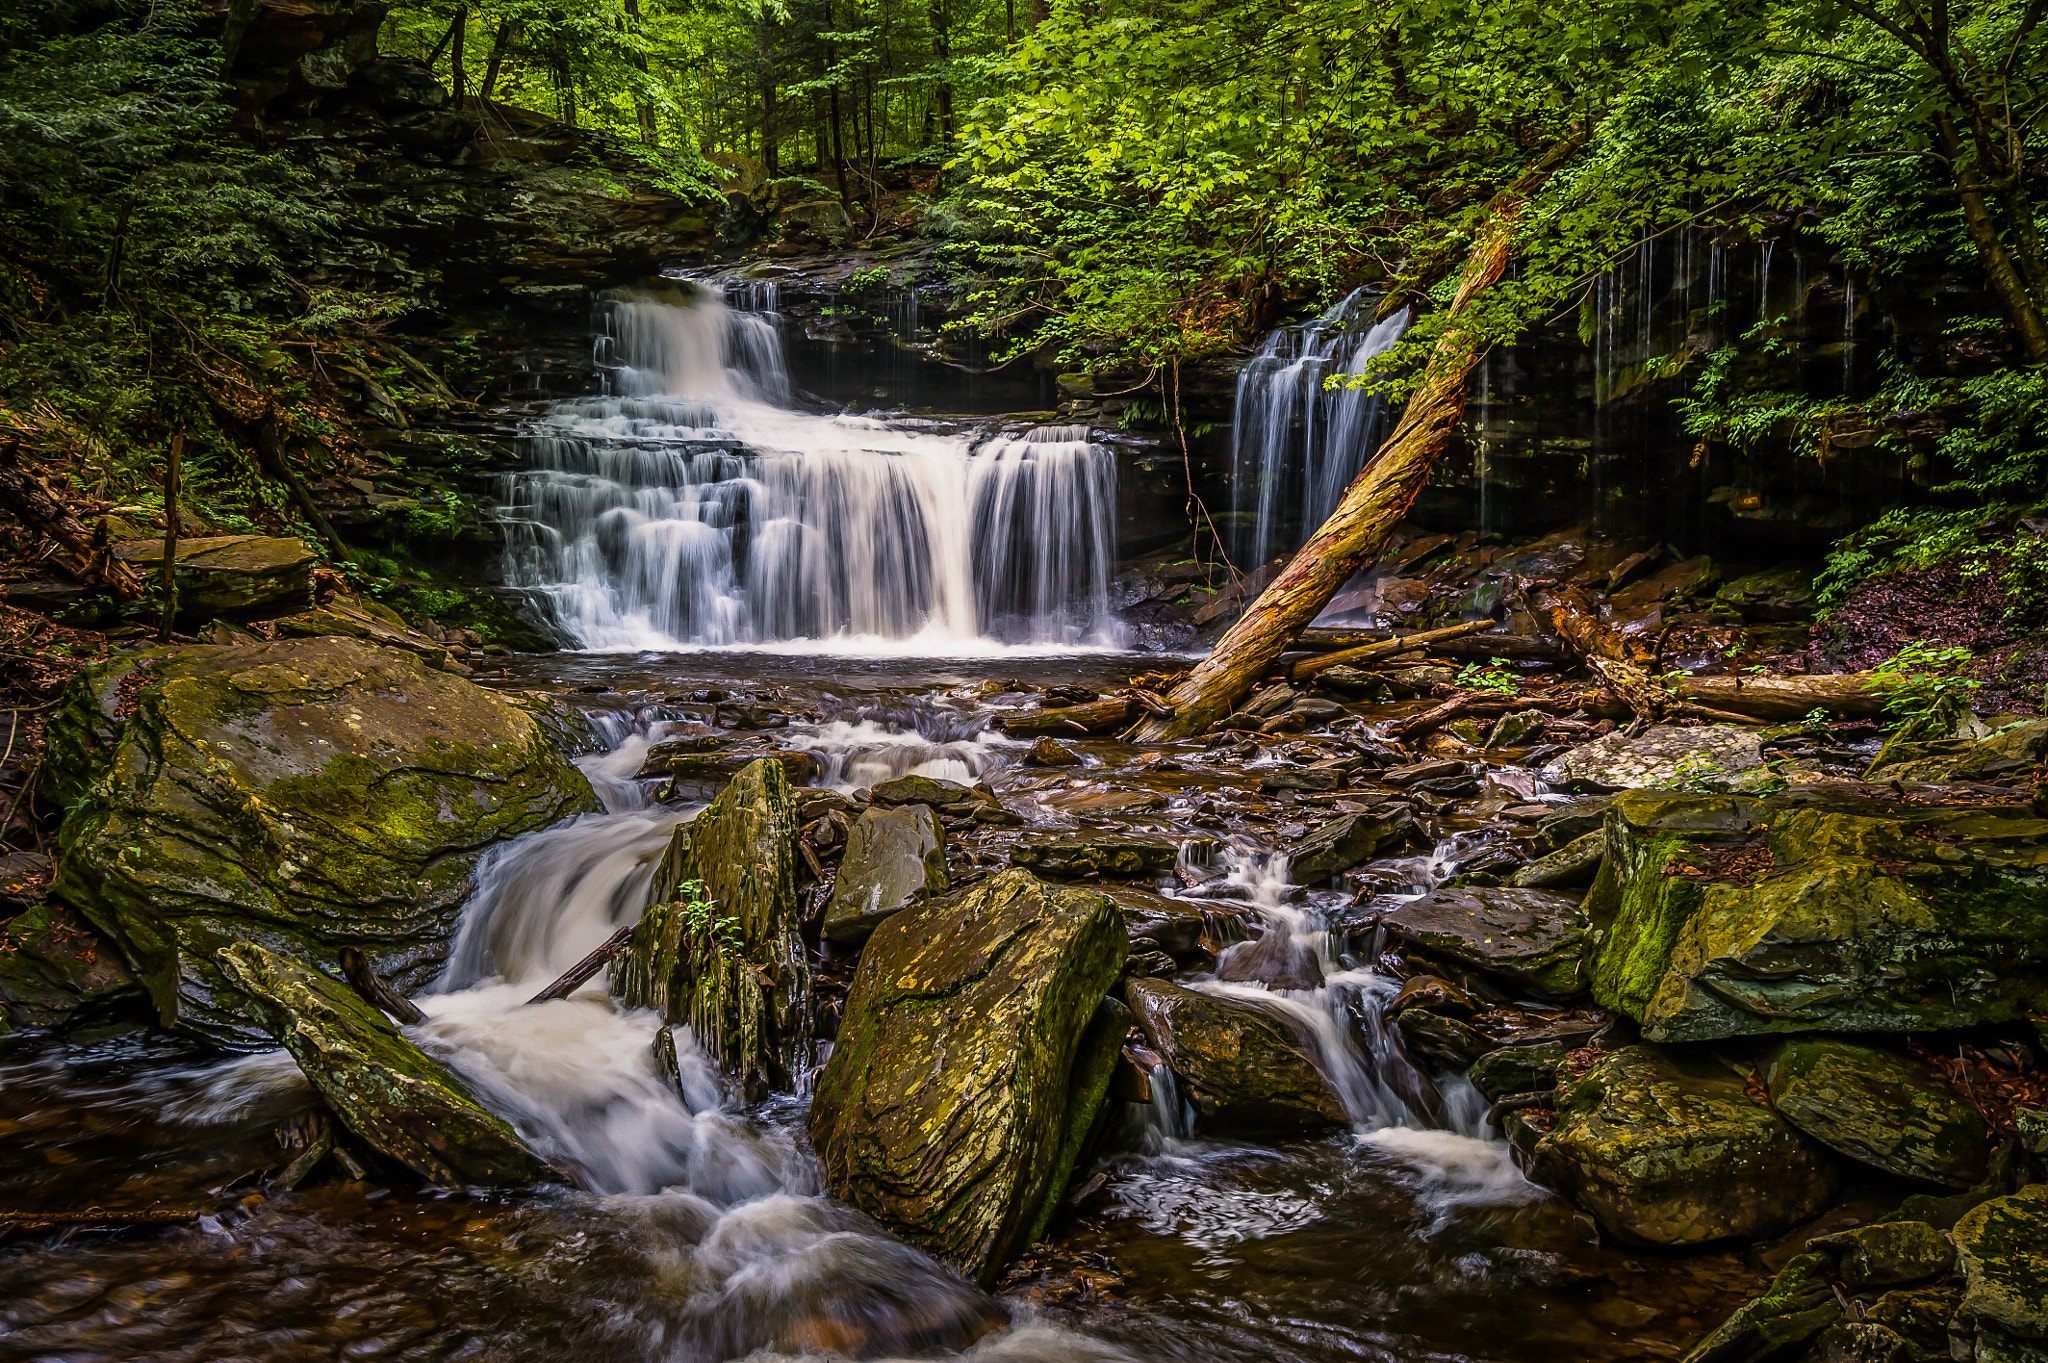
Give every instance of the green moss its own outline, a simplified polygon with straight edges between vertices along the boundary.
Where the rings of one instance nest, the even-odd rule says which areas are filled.
[[[1619,885],[1613,918],[1600,944],[1593,971],[1593,996],[1602,1005],[1641,1020],[1667,971],[1674,946],[1702,899],[1701,887],[1691,881],[1662,874],[1667,862],[1696,845],[1675,833],[1663,833],[1643,844],[1632,856],[1627,880]]]

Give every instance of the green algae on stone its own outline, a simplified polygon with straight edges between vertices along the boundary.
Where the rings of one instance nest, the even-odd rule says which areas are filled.
[[[1825,1252],[1811,1251],[1796,1256],[1781,1269],[1761,1296],[1744,1303],[1686,1354],[1681,1363],[1730,1363],[1734,1360],[1759,1360],[1795,1357],[1794,1351],[1846,1317],[1830,1283],[1835,1261]]]
[[[219,951],[219,964],[240,989],[270,1035],[283,1044],[344,1125],[367,1144],[431,1182],[449,1186],[524,1187],[561,1178],[503,1120],[482,1107],[460,1079],[405,1038],[388,1018],[334,977],[251,943],[236,943]]]
[[[1041,1206],[1024,1238],[1025,1245],[1042,1241],[1060,1211],[1067,1189],[1088,1150],[1102,1127],[1111,1080],[1133,1022],[1129,1008],[1107,995],[1098,1001],[1096,1012],[1077,1052],[1068,1089],[1064,1131]]]
[[[1815,1238],[1808,1242],[1809,1248],[1824,1250],[1837,1256],[1836,1275],[1853,1290],[1882,1286],[1887,1287],[1922,1281],[1945,1273],[1954,1263],[1955,1253],[1948,1237],[1926,1222],[1911,1220],[1887,1220]]]
[[[53,786],[66,806],[55,895],[76,906],[126,953],[163,1024],[238,1046],[261,1041],[215,958],[221,947],[249,940],[296,959],[331,960],[342,945],[361,946],[378,972],[404,992],[424,987],[444,963],[477,862],[490,848],[598,806],[588,784],[526,710],[462,679],[430,669],[413,656],[348,639],[322,637],[246,645],[149,650],[89,669],[74,682],[52,727]]]
[[[1180,856],[1181,844],[1173,839],[1108,831],[1084,831],[1076,833],[1024,837],[1009,850],[1010,862],[1045,875],[1065,878],[1094,874],[1129,877],[1171,870]]]
[[[798,1074],[811,1046],[808,959],[800,937],[795,874],[796,815],[789,785],[780,764],[762,758],[740,770],[720,796],[690,823],[678,827],[654,874],[651,900],[630,946],[613,967],[611,992],[628,1006],[655,1008],[671,1023],[691,1024],[701,1046],[743,1092],[756,1096]],[[709,900],[709,910],[689,909],[693,892]]]
[[[1165,981],[1140,979],[1130,981],[1125,994],[1149,1044],[1166,1060],[1206,1130],[1221,1134],[1288,1134],[1326,1129],[1347,1122],[1346,1112],[1305,1045],[1280,1013],[1243,998],[1216,996]]]
[[[884,922],[863,950],[832,1056],[818,1081],[807,1125],[830,1191],[986,1285],[1037,1223],[1076,1121],[1077,1080],[1076,1067],[1100,1001],[1123,967],[1128,941],[1115,903],[1101,893],[1045,884],[1024,871],[1007,870],[965,891],[910,908]]]
[[[1784,1117],[1809,1135],[1845,1155],[1893,1174],[1964,1188],[1982,1178],[1989,1154],[1983,1116],[1954,1090],[1932,1066],[1906,1055],[1824,1037],[1791,1039],[1778,1045],[1764,1063],[1764,1077],[1774,1106]]]
[[[1642,1044],[1607,1054],[1576,1082],[1558,1089],[1556,1125],[1536,1146],[1531,1163],[1534,1177],[1579,1202],[1617,1237],[1639,1245],[1693,1246],[1736,1237],[1758,1237],[1779,1231],[1820,1210],[1835,1189],[1834,1169],[1822,1149],[1745,1092],[1742,1081],[1711,1061],[1688,1059]]]
[[[0,1032],[61,1027],[74,1035],[78,1030],[140,1026],[145,998],[117,950],[70,908],[45,900],[26,909],[0,926]]]
[[[2017,1341],[2048,1341],[2048,1184],[2034,1183],[2008,1196],[1991,1199],[1964,1215],[1954,1227],[1953,1238],[1966,1285],[1962,1309],[1975,1317],[1980,1333],[1987,1325]]]
[[[2024,1017],[2048,988],[2048,823],[2012,809],[1914,804],[1876,798],[1859,787],[1816,786],[1765,799],[1627,793],[1617,798],[1607,814],[1608,868],[1595,888],[1595,919],[1606,917],[1592,973],[1595,1000],[1635,1018],[1652,1041],[1684,1041],[1801,1031],[1910,1031],[1969,1026]]]

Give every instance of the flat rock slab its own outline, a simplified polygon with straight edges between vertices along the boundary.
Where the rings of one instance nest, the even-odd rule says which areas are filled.
[[[1540,1000],[1564,1001],[1587,987],[1588,922],[1578,902],[1570,896],[1537,889],[1474,886],[1433,892],[1403,904],[1380,920],[1394,936],[1430,953],[1483,970],[1517,986]]]
[[[522,1187],[561,1179],[503,1120],[482,1107],[461,1080],[400,1034],[391,1021],[332,976],[249,943],[236,943],[219,951],[220,966],[234,979],[271,1035],[284,1045],[345,1126],[365,1142],[430,1182],[450,1186]]]
[[[822,922],[822,939],[846,946],[865,941],[881,923],[927,896],[945,893],[950,886],[944,830],[930,806],[869,807],[853,824]]]
[[[179,540],[174,575],[178,593],[178,619],[203,621],[216,617],[247,619],[301,612],[312,606],[313,572],[319,557],[297,537],[221,536]],[[111,547],[114,554],[136,568],[153,588],[159,583],[164,550],[161,538],[119,542]]]
[[[1542,769],[1542,778],[1553,786],[1582,791],[1607,791],[1648,788],[1742,790],[1771,778],[1763,763],[1759,730],[1730,724],[1691,727],[1656,726],[1635,737],[1620,731],[1571,749]]]
[[[907,909],[881,924],[863,950],[833,1053],[817,1085],[807,1126],[829,1190],[986,1285],[1039,1221],[1046,1199],[1061,1195],[1057,1176],[1073,1127],[1091,1121],[1109,1082],[1110,1066],[1082,1064],[1083,1043],[1106,992],[1123,968],[1128,948],[1122,915],[1107,895],[1045,884],[1024,871],[1008,870],[964,892]],[[1112,1063],[1129,1017],[1118,1017],[1101,1057]]]
[[[1290,849],[1290,872],[1297,883],[1314,886],[1374,857],[1382,847],[1402,840],[1413,826],[1412,817],[1379,817],[1351,813],[1323,823]]]
[[[1610,1053],[1557,1094],[1555,1127],[1534,1146],[1530,1170],[1537,1179],[1577,1200],[1617,1237],[1641,1245],[1691,1246],[1732,1238],[1761,1238],[1791,1226],[1822,1208],[1835,1190],[1834,1168],[1821,1148],[1747,1093],[1741,1080],[1713,1061],[1684,1059],[1642,1044]]]
[[[1915,1058],[1879,1048],[1826,1038],[1795,1038],[1778,1045],[1765,1061],[1764,1076],[1774,1107],[1795,1126],[1840,1153],[1891,1173],[1963,1189],[1983,1178],[1989,1151],[1984,1118],[1931,1066]]]
[[[67,806],[56,894],[82,912],[132,960],[162,1024],[233,1045],[268,1044],[216,961],[220,947],[249,940],[296,959],[331,960],[343,944],[363,947],[377,972],[405,993],[424,987],[445,960],[477,861],[491,847],[599,806],[581,772],[562,758],[533,702],[497,694],[428,667],[410,654],[340,637],[144,651],[90,668],[75,681],[51,727],[49,760],[55,791]]]
[[[1042,874],[1064,877],[1098,874],[1129,877],[1172,870],[1179,856],[1180,844],[1169,839],[1103,832],[1021,838],[1008,852],[1012,863]]]
[[[1132,980],[1125,995],[1148,1041],[1173,1070],[1206,1130],[1221,1134],[1285,1134],[1326,1129],[1346,1123],[1346,1113],[1302,1042],[1280,1014],[1251,1002],[1204,993],[1161,980]]]

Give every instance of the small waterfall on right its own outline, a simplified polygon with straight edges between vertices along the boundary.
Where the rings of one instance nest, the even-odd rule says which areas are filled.
[[[1373,361],[1393,347],[1406,329],[1407,308],[1373,321],[1378,296],[1359,289],[1312,322],[1274,331],[1239,376],[1233,425],[1232,492],[1236,524],[1229,547],[1234,560],[1246,570],[1290,551],[1328,517],[1379,444],[1384,414],[1384,400],[1357,381],[1326,387],[1327,378],[1363,379]]]

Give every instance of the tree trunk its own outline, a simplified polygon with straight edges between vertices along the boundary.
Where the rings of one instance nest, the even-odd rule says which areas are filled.
[[[645,91],[635,91],[636,111],[642,143],[649,146],[658,145],[658,133],[653,106],[640,97]],[[628,52],[628,61],[641,76],[646,76],[649,70],[645,54],[633,46]],[[624,11],[629,27],[637,28],[640,22],[639,0],[625,0]]]
[[[942,65],[949,61],[950,51],[947,11],[944,0],[932,0],[928,11],[933,32],[933,56],[935,65]],[[936,98],[942,145],[951,148],[955,138],[955,123],[952,87],[942,74],[936,85]]]
[[[1118,695],[1083,704],[1043,709],[1004,716],[999,722],[1005,732],[1015,736],[1096,734],[1118,730],[1128,723],[1137,704],[1128,696]]]
[[[159,642],[169,642],[177,612],[178,602],[175,571],[180,529],[179,502],[181,491],[181,458],[185,435],[182,429],[174,433],[168,450],[163,491],[165,527],[161,576],[163,609],[159,634]]]
[[[425,1014],[412,1002],[393,988],[375,972],[366,955],[359,947],[341,947],[338,957],[346,981],[364,1001],[388,1014],[401,1025],[417,1025],[425,1020]]]
[[[468,15],[466,6],[458,9],[450,53],[451,89],[455,104],[459,107],[466,98],[465,50]]]
[[[1582,587],[1563,587],[1539,594],[1537,605],[1546,611],[1559,638],[1568,644],[1601,683],[1625,702],[1641,721],[1652,721],[1663,716],[1671,702],[1671,693],[1629,656],[1628,638],[1602,621],[1598,608]]]
[[[2048,363],[2048,328],[2013,256],[2001,238],[1985,196],[1985,188],[1977,167],[1966,160],[1952,121],[1946,113],[1934,118],[1938,141],[1951,167],[1961,200],[1966,226],[1986,273],[1987,280],[2019,336],[2031,364]]]
[[[1296,663],[1291,670],[1292,679],[1298,682],[1305,681],[1326,670],[1341,666],[1353,666],[1425,648],[1431,645],[1497,628],[1499,621],[1484,619],[1436,630],[1426,631],[1405,637],[1374,642]]]
[[[1176,712],[1170,719],[1151,719],[1138,729],[1138,742],[1158,742],[1195,736],[1229,714],[1353,574],[1378,557],[1392,531],[1414,501],[1464,409],[1466,379],[1479,358],[1478,344],[1453,327],[1442,335],[1396,429],[1350,487],[1338,508],[1242,615],[1210,654],[1168,696]],[[1513,188],[1494,202],[1469,256],[1449,313],[1454,319],[1503,273],[1509,256],[1515,217],[1533,184]],[[1546,174],[1555,156],[1538,169]]]
[[[504,59],[514,45],[519,42],[523,33],[523,25],[519,19],[507,19],[497,30],[480,93],[480,101],[487,105],[493,96]]]

